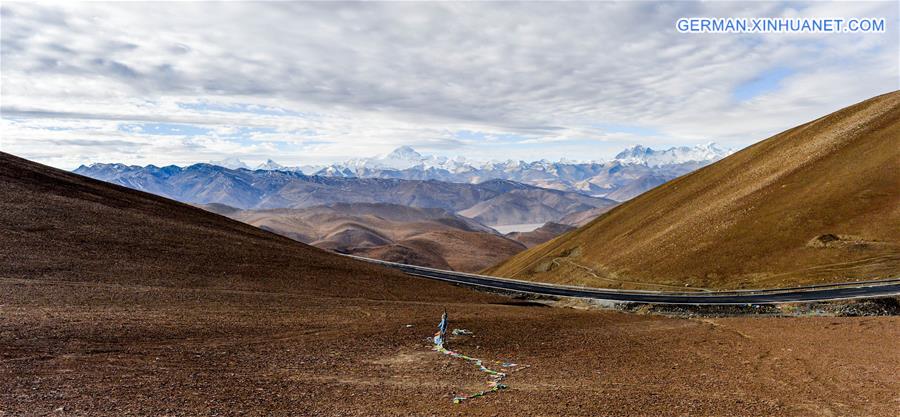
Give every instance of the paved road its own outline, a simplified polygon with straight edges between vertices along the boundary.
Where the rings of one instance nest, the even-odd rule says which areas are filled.
[[[358,259],[394,268],[411,275],[455,283],[468,286],[532,294],[586,298],[612,301],[669,304],[711,305],[768,304],[789,302],[820,301],[859,298],[868,298],[900,295],[900,278],[875,281],[766,290],[752,290],[693,293],[609,290],[538,283],[427,268],[352,256]]]

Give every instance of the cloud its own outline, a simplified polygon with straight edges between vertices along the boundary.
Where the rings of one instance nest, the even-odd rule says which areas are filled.
[[[896,3],[665,2],[601,3],[237,3],[154,3],[50,5],[7,3],[2,6],[2,150],[66,167],[93,161],[185,163],[234,155],[253,161],[271,157],[292,165],[382,153],[405,143],[439,153],[494,157],[598,159],[633,141],[670,146],[712,140],[739,147],[871,96],[900,88]],[[889,20],[886,34],[833,34],[701,35],[676,33],[674,21],[685,16],[756,17],[781,16],[883,16]],[[172,130],[153,135],[120,129],[133,123],[197,125],[191,138]],[[743,90],[774,71],[789,75]],[[623,126],[617,133],[595,126]],[[137,144],[126,148],[114,140],[129,140]],[[41,138],[57,140],[51,150]],[[634,134],[634,129],[653,131],[653,135]],[[459,138],[459,131],[483,133]]]

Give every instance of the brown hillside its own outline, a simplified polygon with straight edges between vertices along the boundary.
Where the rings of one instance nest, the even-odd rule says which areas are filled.
[[[40,165],[0,152],[0,243],[0,277],[154,286],[297,292],[314,295],[378,298],[422,298],[473,297],[474,293],[409,277],[308,246],[188,205]]]
[[[649,288],[694,287],[719,288],[774,287],[816,283],[884,278],[900,275],[900,91],[879,96],[781,133],[707,167],[656,188],[620,206],[566,236],[520,254],[486,272],[502,276],[607,287]]]
[[[596,218],[612,209],[614,207],[600,207],[592,209],[573,213],[561,218],[558,223],[574,227],[580,227],[585,225]]]

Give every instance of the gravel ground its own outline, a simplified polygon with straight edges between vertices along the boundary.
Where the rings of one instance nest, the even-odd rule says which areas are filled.
[[[311,297],[299,294],[0,279],[0,415],[706,415],[823,415],[894,416],[900,414],[900,384],[895,376],[900,372],[900,317],[852,317],[684,319],[606,311],[584,311],[518,303],[512,300],[453,302],[394,301]],[[530,365],[507,378],[509,389],[457,405],[450,401],[455,394],[483,389],[488,378],[469,364],[432,351],[428,340],[444,307],[450,313],[451,327],[471,330],[475,335],[452,337],[450,347],[482,359],[499,359]]]

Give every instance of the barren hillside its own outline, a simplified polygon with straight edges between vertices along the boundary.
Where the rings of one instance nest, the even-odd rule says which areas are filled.
[[[900,274],[900,91],[867,100],[784,132],[690,174],[667,183],[613,209],[582,228],[566,236],[520,254],[486,272],[498,275],[542,281],[572,283],[603,287],[651,288],[656,289],[683,287],[730,288],[772,287],[894,277]]]

